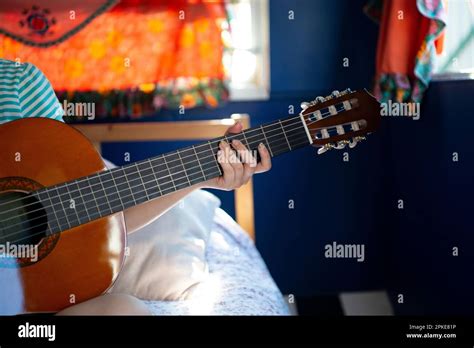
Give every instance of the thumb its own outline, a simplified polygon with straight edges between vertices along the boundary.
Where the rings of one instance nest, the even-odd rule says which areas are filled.
[[[229,134],[233,133],[237,133],[241,132],[243,127],[240,121],[237,121],[236,123],[227,129],[226,135]]]

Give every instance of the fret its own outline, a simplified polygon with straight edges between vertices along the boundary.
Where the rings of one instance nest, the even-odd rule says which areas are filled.
[[[149,200],[150,199],[148,195],[148,193],[146,189],[145,183],[143,179],[142,174],[139,168],[138,169],[138,165],[139,164],[135,163],[135,166],[139,177],[142,185],[143,185],[144,192],[146,196],[147,200]]]
[[[205,170],[206,175],[210,175],[208,173],[211,168],[214,172],[217,167],[217,169],[219,173],[219,175],[223,175],[222,170],[217,160],[217,152],[218,152],[220,148],[219,147],[220,139],[218,139],[215,144],[215,148],[213,148],[212,144],[214,144],[210,141],[209,140],[208,144],[210,151],[204,151],[207,152],[207,156],[203,156],[200,158],[206,157],[203,165],[203,169]],[[203,163],[202,160],[201,163]],[[209,165],[206,164],[209,163]]]
[[[286,135],[285,130],[283,127],[281,120],[278,120],[278,122],[282,130],[284,136],[289,148],[289,150],[292,150],[291,146]]]
[[[261,128],[259,127],[247,132],[247,137],[250,138],[249,143],[250,147],[254,148],[258,148],[258,146],[260,143],[264,143],[268,148],[268,144],[269,143],[265,144],[265,139],[263,136],[263,134]]]
[[[242,133],[238,133],[236,134],[231,134],[230,136],[230,140],[229,137],[226,135],[225,134],[222,138],[221,136],[221,140],[223,140],[229,144],[230,145],[232,145],[232,140],[235,139],[238,134],[240,134]],[[213,139],[216,140],[218,139]]]
[[[191,180],[190,182],[189,177],[187,171],[185,167],[179,150],[175,152],[177,153],[177,154],[183,169],[185,175],[188,182],[188,185],[191,186]]]
[[[104,183],[102,179],[104,178],[104,174],[100,174],[96,176],[101,185],[102,189],[105,199],[106,202],[110,212],[111,213],[114,211],[111,204],[110,205],[109,197],[106,190],[105,189]],[[109,185],[107,182],[106,185]]]
[[[63,205],[62,198],[59,194],[56,187],[54,187],[47,189],[47,192],[52,203],[53,208],[57,217],[57,221],[62,231],[63,230],[71,228],[71,226],[69,222]]]
[[[142,162],[137,163],[137,167],[141,175],[142,181],[144,185],[147,195],[148,199],[153,199],[161,196],[161,192],[159,188],[158,183],[154,174],[152,164],[147,160]]]
[[[246,143],[246,141],[244,137],[244,132],[239,132],[241,133],[233,134],[232,136],[232,140],[238,140],[244,144],[244,145],[248,147],[248,143]]]
[[[241,139],[241,141],[249,150],[253,150],[250,146],[250,145],[246,137],[246,132],[244,131],[238,134],[242,134],[243,140],[243,142]]]
[[[178,154],[173,152],[168,154],[164,157],[166,162],[172,179],[176,190],[182,189],[183,188],[188,187],[189,183],[185,172],[184,167],[179,158]]]
[[[79,222],[82,223],[89,221],[90,221],[90,216],[88,215],[88,211],[82,193],[76,179],[76,181],[71,182],[67,184],[69,187],[70,197],[74,200],[76,207],[76,211],[79,216]]]
[[[147,197],[146,195],[145,188],[142,182],[139,174],[135,165],[130,165],[123,167],[123,171],[130,189],[132,196],[133,200],[136,205],[147,201]]]
[[[157,179],[160,190],[162,195],[164,195],[176,191],[173,181],[166,162],[163,156],[155,158],[151,161],[155,175]]]
[[[190,147],[180,151],[182,156],[181,158],[184,158],[184,165],[186,173],[191,185],[201,182],[206,180],[206,177],[194,147]]]
[[[64,210],[66,214],[67,219],[71,228],[80,225],[80,218],[77,209],[76,200],[73,200],[69,192],[68,185],[61,185],[57,186],[57,190],[60,196]]]
[[[274,156],[286,152],[290,150],[290,148],[287,143],[282,130],[279,123],[275,122],[264,127],[266,131],[267,136],[265,138],[268,144],[271,149],[271,155]]]
[[[259,160],[259,155],[257,151],[258,141],[253,147],[252,144],[248,142],[245,134],[248,130],[233,135],[233,140],[238,140],[250,151],[252,156],[254,156],[257,161]],[[238,157],[242,160],[241,154],[237,151],[236,150]]]
[[[285,127],[286,135],[291,145],[292,149],[299,148],[310,144],[304,125],[302,123],[301,119],[297,119],[296,121],[290,121]]]
[[[216,140],[214,146],[215,146],[213,149],[213,143],[209,142],[197,147],[198,158],[201,164],[201,166],[205,175],[206,179],[213,178],[222,175],[221,167],[218,163],[217,158],[217,152],[219,149],[219,144],[220,140]]]
[[[207,179],[202,166],[198,156],[198,152],[197,154],[195,146],[192,146],[192,148],[196,157],[197,162],[201,171],[203,175],[204,180],[208,180]]]
[[[175,185],[173,177],[168,164],[164,155],[163,154],[162,158],[167,170],[169,174],[169,179],[167,180],[171,181],[172,184],[175,191],[177,190]]]
[[[269,151],[272,156],[272,154],[270,145],[268,142],[265,144],[266,140],[263,133],[262,127],[257,127],[259,128],[253,128],[246,131],[246,135],[247,139],[252,139],[250,140],[249,141],[249,147],[252,149],[257,149],[259,144],[264,143]]]
[[[110,170],[107,170],[99,175],[100,179],[109,207],[112,212],[117,212],[122,210],[125,208],[123,204],[115,182],[114,176]]]
[[[85,209],[90,220],[93,220],[100,217],[100,210],[95,198],[88,180],[86,179],[81,179],[77,180],[77,184],[81,192],[85,205]]]
[[[263,142],[262,136],[258,134],[262,133],[261,132],[260,128],[253,128],[251,129],[246,130],[241,134],[245,134],[245,138],[247,142],[246,146],[250,149],[255,149],[257,148],[259,143]],[[244,135],[241,136],[244,137]]]
[[[273,157],[273,154],[270,146],[266,136],[265,133],[263,126],[264,125],[260,126],[261,132],[267,144],[267,146],[271,156]]]
[[[92,194],[98,208],[100,217],[108,215],[112,213],[112,209],[109,204],[99,175],[95,174],[87,177],[87,180],[91,189]]]
[[[58,219],[55,213],[55,209],[46,189],[42,189],[33,193],[33,194],[41,203],[45,210],[47,214],[48,223],[48,227],[50,231],[50,234],[61,231],[61,228],[59,224]]]
[[[110,171],[114,179],[115,184],[120,197],[121,203],[125,209],[135,205],[135,203],[131,188],[124,170],[124,167],[119,167]]]
[[[161,188],[159,184],[157,175],[156,174],[155,169],[152,163],[152,159],[149,159],[148,162],[151,169],[154,180],[155,185],[156,183],[156,189],[157,187],[160,197],[162,194]]]

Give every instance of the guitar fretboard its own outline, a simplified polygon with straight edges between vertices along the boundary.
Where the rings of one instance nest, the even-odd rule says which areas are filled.
[[[240,133],[221,137],[196,145],[191,146],[155,157],[81,178],[68,182],[39,190],[32,193],[44,205],[48,218],[47,234],[51,234],[63,231],[99,218],[113,214],[173,192],[216,177],[222,175],[221,168],[217,160],[217,154],[221,139],[229,142],[234,139],[240,140],[249,150],[256,151],[259,143],[264,143],[273,157],[310,144],[305,125],[300,117],[292,117],[246,130]]]

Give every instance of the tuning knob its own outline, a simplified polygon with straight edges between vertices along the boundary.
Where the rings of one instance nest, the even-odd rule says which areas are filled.
[[[349,143],[350,142],[346,140],[342,140],[337,143],[337,146],[333,147],[336,149],[342,149],[346,147]]]
[[[306,102],[302,102],[300,105],[302,110],[303,110],[307,109],[310,105],[310,103]]]
[[[349,145],[349,148],[353,148],[360,142],[366,139],[365,137],[361,136],[357,136],[355,137],[350,141],[348,145]]]
[[[335,147],[333,144],[329,143],[326,144],[319,148],[317,152],[318,154],[319,155],[320,155]]]
[[[331,94],[331,96],[335,98],[339,97],[341,93],[337,90],[334,90]]]
[[[321,96],[317,96],[319,97],[316,97],[315,102],[317,103],[321,103],[327,100],[323,97]]]

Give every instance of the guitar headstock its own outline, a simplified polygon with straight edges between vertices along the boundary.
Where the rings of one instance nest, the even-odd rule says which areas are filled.
[[[330,96],[324,97],[318,97],[311,102],[301,104],[302,110],[300,114],[303,118],[307,126],[310,135],[313,141],[313,146],[319,147],[318,154],[321,154],[332,148],[339,149],[344,149],[347,145],[351,148],[355,147],[360,140],[365,140],[365,135],[369,134],[379,127],[380,119],[380,106],[375,97],[365,90],[357,91],[352,91],[348,89],[342,92],[334,91]]]

